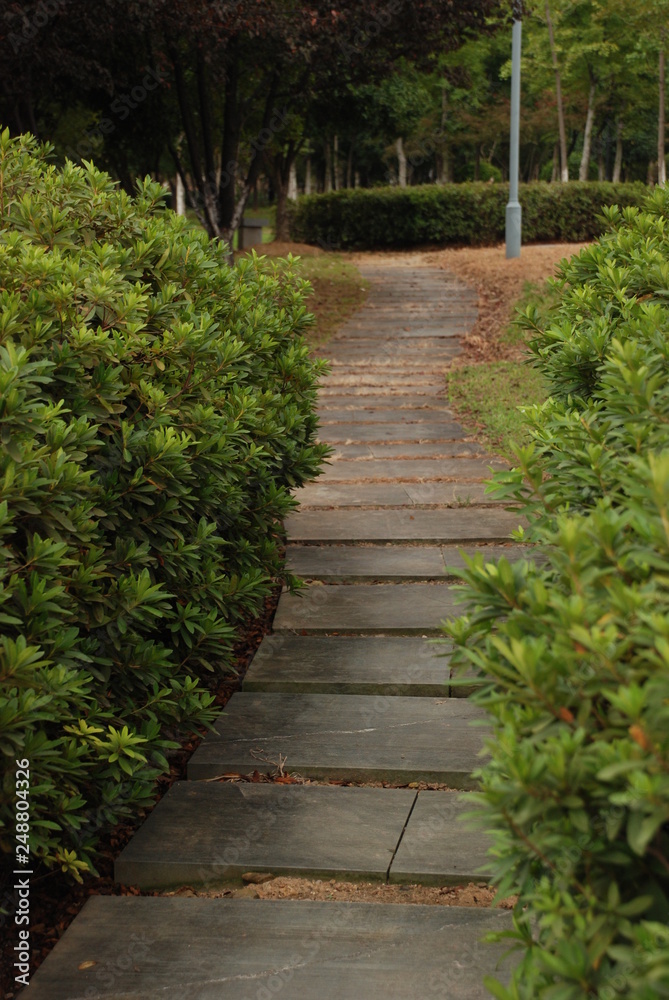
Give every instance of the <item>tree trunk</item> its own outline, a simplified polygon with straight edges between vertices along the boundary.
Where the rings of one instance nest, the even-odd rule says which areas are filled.
[[[309,155],[306,159],[305,174],[305,178],[304,191],[305,195],[310,195],[312,191],[311,158]]]
[[[177,174],[175,182],[175,211],[177,215],[185,216],[186,212],[186,207],[185,188],[181,176]]]
[[[296,201],[298,196],[297,173],[296,164],[294,159],[290,167],[287,193],[287,197],[289,200]]]
[[[354,142],[351,140],[348,153],[347,162],[347,166],[346,187],[350,190],[353,186],[353,164]]]
[[[650,186],[656,183],[657,175],[657,164],[655,160],[651,159],[648,164],[647,173],[647,178],[646,182],[648,186]]]
[[[398,161],[398,180],[399,186],[403,188],[407,186],[407,161],[403,146],[403,141],[400,136],[396,141],[395,145]]]
[[[324,150],[325,166],[324,189],[325,193],[331,192],[333,188],[332,183],[332,170],[331,151],[329,139],[326,138]]]
[[[360,175],[359,171],[356,170],[354,174],[354,186],[356,189],[360,187]]]
[[[341,190],[343,185],[342,180],[341,164],[339,154],[339,142],[338,135],[335,133],[333,140],[333,175],[335,190]]]
[[[665,136],[665,62],[664,39],[664,32],[662,32],[662,47],[659,56],[659,98],[658,121],[658,186],[664,186],[666,182]]]
[[[221,181],[218,187],[218,197],[219,217],[222,229],[234,232],[232,224],[236,203],[236,187],[237,161],[240,133],[238,107],[239,72],[236,54],[233,50],[227,73],[224,102],[223,135],[221,149],[221,164],[222,168]]]
[[[595,111],[596,83],[595,79],[591,76],[591,80],[584,135],[583,151],[579,171],[579,181],[587,181],[588,179],[592,140],[592,135],[594,123]]]
[[[553,162],[552,166],[551,183],[556,183],[559,179],[559,160],[560,154],[559,143],[555,143],[553,153]]]
[[[619,183],[621,179],[623,158],[623,120],[619,118],[616,128],[616,151],[612,179],[614,183]]]
[[[568,183],[569,177],[567,147],[561,84],[561,78],[555,44],[553,27],[548,0],[546,0],[545,7],[552,61],[556,82],[556,100],[557,106],[559,139],[561,159],[560,180]]]

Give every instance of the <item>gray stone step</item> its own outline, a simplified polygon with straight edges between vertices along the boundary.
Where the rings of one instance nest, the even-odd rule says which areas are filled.
[[[456,885],[471,881],[488,881],[488,876],[482,871],[492,839],[486,833],[472,828],[463,821],[463,814],[473,809],[473,803],[467,801],[467,797],[455,792],[435,791],[421,791],[418,796],[400,845],[392,862],[389,879],[392,883],[415,883],[439,885]]]
[[[389,443],[446,442],[462,439],[466,433],[460,425],[454,422],[441,421],[428,417],[420,421],[383,421],[369,422],[364,420],[365,414],[359,422],[322,423],[319,430],[319,440],[332,444],[360,442]]]
[[[358,412],[363,408],[381,408],[397,410],[414,409],[426,409],[430,412],[441,413],[450,413],[451,409],[445,397],[438,401],[428,397],[417,395],[387,395],[378,394],[367,396],[363,400],[353,399],[349,396],[342,395],[323,397],[319,400],[318,412],[322,419],[327,419],[327,415],[330,410],[335,409],[347,411],[351,415],[347,419],[354,420]]]
[[[330,463],[343,459],[397,459],[426,458],[430,459],[477,456],[485,456],[485,449],[474,443],[460,440],[448,439],[435,442],[431,441],[384,443],[337,443],[333,445],[334,452],[329,459]]]
[[[418,387],[430,388],[443,394],[445,389],[445,383],[442,376],[433,374],[422,374],[404,373],[398,374],[376,373],[372,372],[364,374],[357,372],[352,374],[335,373],[324,377],[321,383],[322,387],[344,387],[348,386],[381,388],[393,386],[400,387],[405,391],[414,390]]]
[[[332,583],[346,583],[372,579],[384,582],[434,579],[443,580],[465,566],[462,551],[471,556],[480,551],[486,560],[495,562],[503,556],[512,562],[529,554],[527,548],[514,545],[493,546],[487,545],[460,547],[387,544],[389,545],[290,545],[287,550],[287,567],[290,572],[307,580],[322,580]]]
[[[319,477],[319,482],[351,482],[360,480],[377,481],[398,480],[396,481],[411,480],[437,481],[443,479],[478,480],[489,479],[491,475],[490,468],[492,461],[469,461],[465,459],[447,460],[420,459],[383,460],[373,460],[362,462],[339,460],[325,466],[324,471]]]
[[[400,483],[370,483],[330,484],[315,482],[295,491],[294,495],[303,509],[329,507],[349,508],[370,507],[388,507],[426,505],[445,507],[471,508],[475,504],[493,504],[492,498],[486,493],[485,484],[476,482]],[[495,501],[497,507],[505,501]]]
[[[278,633],[298,632],[303,634],[342,633],[361,634],[440,635],[440,621],[460,613],[460,605],[456,603],[457,591],[442,583],[401,583],[403,584],[341,585],[331,586],[320,584],[312,584],[296,594],[285,592],[281,595],[274,620],[274,631]]]
[[[516,513],[492,509],[486,510],[465,507],[459,508],[420,510],[379,510],[361,511],[341,510],[319,511],[300,511],[287,517],[285,523],[288,540],[292,542],[330,542],[347,543],[360,541],[398,543],[409,541],[443,543],[508,541],[510,533],[520,525],[521,519]]]
[[[274,763],[282,762],[286,772],[322,780],[383,781],[404,784],[415,781],[443,782],[453,788],[473,788],[472,771],[481,765],[480,751],[487,728],[480,725],[484,714],[466,699],[239,692],[234,694],[211,732],[189,760],[188,775],[191,780],[211,779],[226,774],[249,774],[255,771],[274,771]]]
[[[350,380],[346,385],[340,386],[323,383],[319,390],[319,400],[326,403],[329,397],[342,396],[353,399],[365,399],[365,397],[375,397],[382,394],[390,400],[395,399],[407,398],[419,395],[426,400],[433,400],[443,403],[445,399],[445,391],[444,384],[440,381],[432,386],[406,386],[402,384],[369,386]]]
[[[487,973],[508,982],[511,965],[502,958],[507,946],[480,943],[485,934],[512,928],[510,914],[499,910],[449,907],[301,901],[121,896],[93,896],[33,977],[22,997],[26,1000],[158,1000],[268,1000],[277,995],[283,1000],[434,1000],[487,1000],[489,994],[482,982]]]
[[[240,879],[248,871],[321,878],[386,879],[417,794],[412,790],[323,786],[183,781],[175,783],[155,807],[115,863],[115,881],[149,890],[187,885],[212,887]],[[476,858],[470,867],[472,875],[481,861]]]
[[[446,410],[441,414],[426,408],[420,408],[416,410],[394,408],[393,406],[374,408],[365,406],[358,408],[353,415],[349,409],[338,410],[333,408],[321,415],[320,426],[324,437],[329,430],[337,430],[337,425],[342,424],[348,426],[355,425],[360,426],[374,424],[385,426],[406,424],[411,425],[431,425],[452,428],[454,432],[449,435],[443,432],[442,436],[460,438],[467,435],[460,424],[453,420]]]
[[[243,680],[243,691],[270,691],[400,696],[404,695],[442,697],[459,693],[459,687],[450,688],[450,652],[446,643],[433,644],[416,637],[294,636],[277,634],[264,637]]]

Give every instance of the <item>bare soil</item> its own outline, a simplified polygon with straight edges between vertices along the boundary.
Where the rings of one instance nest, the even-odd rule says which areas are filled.
[[[490,908],[496,892],[485,883],[469,883],[463,886],[449,887],[433,887],[414,884],[396,885],[377,882],[350,882],[333,879],[312,879],[284,876],[280,876],[261,884],[257,884],[242,890],[231,888],[203,891],[187,887],[164,894],[168,896],[195,896],[211,898],[234,897],[243,895],[261,899],[308,900],[394,904],[414,904]],[[499,901],[500,908],[511,909],[516,901],[512,898]]]

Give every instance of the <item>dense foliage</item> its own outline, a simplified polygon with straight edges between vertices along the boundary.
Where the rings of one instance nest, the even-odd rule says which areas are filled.
[[[496,476],[500,493],[521,502],[530,520],[529,537],[536,542],[542,559],[485,565],[481,555],[464,572],[469,612],[446,628],[458,645],[458,659],[479,671],[482,685],[475,698],[493,716],[495,733],[488,746],[492,755],[481,771],[482,822],[495,831],[490,866],[502,894],[518,893],[515,934],[525,956],[509,989],[491,985],[497,997],[572,1000],[588,997],[652,1000],[669,995],[669,343],[669,226],[669,193],[658,189],[642,209],[608,210],[609,229],[599,241],[562,266],[558,279],[563,295],[549,324],[540,330],[530,309],[526,317],[536,364],[550,381],[554,395],[546,404],[526,411],[534,443],[517,451],[518,469]]]
[[[281,571],[281,520],[294,503],[289,490],[316,475],[325,448],[316,444],[315,383],[323,366],[310,360],[302,333],[310,320],[303,303],[305,286],[288,265],[271,269],[256,258],[228,267],[225,247],[162,207],[161,186],[146,180],[133,200],[93,167],[55,169],[33,139],[10,140],[7,131],[0,138],[0,573],[0,727],[5,779],[0,820],[3,850],[9,848],[15,758],[31,759],[31,848],[37,856],[73,872],[89,863],[100,830],[148,803],[171,736],[211,717],[211,698],[199,678],[226,665],[238,627],[258,610]]]
[[[323,246],[367,248],[387,246],[408,246],[427,243],[479,245],[493,245],[504,240],[508,185],[472,183],[453,185],[425,185],[407,188],[390,187],[341,191],[300,199],[292,211],[291,234],[293,239]],[[602,230],[601,209],[614,201],[622,206],[639,205],[648,191],[642,184],[595,183],[567,185],[547,184],[521,185],[520,198],[523,209],[523,241],[575,242],[595,238]]]

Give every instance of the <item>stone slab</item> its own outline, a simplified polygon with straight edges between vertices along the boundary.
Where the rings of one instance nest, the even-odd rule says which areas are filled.
[[[460,424],[437,419],[427,411],[417,411],[424,414],[424,419],[420,421],[381,421],[367,422],[368,410],[360,414],[362,419],[355,422],[337,423],[322,421],[319,431],[319,439],[333,444],[360,442],[391,443],[442,442],[462,439],[466,433]]]
[[[276,633],[297,632],[303,634],[341,633],[368,634],[433,635],[440,634],[440,621],[459,613],[455,591],[443,583],[425,583],[346,585],[331,586],[313,583],[294,595],[285,591],[280,597],[273,626]]]
[[[304,785],[199,782],[183,781],[175,783],[157,805],[115,862],[115,879],[122,884],[151,889],[184,886],[212,886],[237,880],[247,871],[270,872],[276,875],[302,875],[307,877],[385,879],[416,797],[412,790]]]
[[[405,373],[401,374],[371,373],[364,374],[358,372],[351,374],[338,373],[325,376],[320,384],[324,387],[344,387],[348,386],[381,388],[393,386],[406,390],[414,389],[418,387],[430,388],[443,394],[445,387],[444,379],[434,374],[419,374]]]
[[[437,401],[432,398],[418,395],[392,396],[378,394],[365,397],[364,401],[356,400],[344,395],[324,397],[319,400],[318,412],[322,419],[327,419],[328,410],[342,410],[347,412],[351,415],[347,419],[356,420],[355,414],[363,407],[371,408],[402,409],[426,409],[430,412],[445,413],[451,413],[451,409],[445,398]]]
[[[518,527],[522,519],[516,513],[491,509],[480,509],[463,507],[446,509],[378,510],[352,511],[348,510],[302,511],[289,515],[285,521],[288,540],[292,542],[379,542],[398,543],[409,541],[444,543],[499,541],[508,542],[510,533]]]
[[[188,762],[188,777],[192,780],[212,779],[224,774],[275,770],[273,762],[283,761],[285,772],[322,780],[387,781],[403,785],[418,780],[446,783],[453,788],[471,789],[475,784],[470,774],[482,764],[479,754],[488,727],[482,724],[483,712],[465,699],[344,695],[236,692],[215,725]]]
[[[529,554],[527,547],[512,545],[449,546],[384,544],[380,545],[289,545],[286,556],[287,568],[291,573],[308,580],[323,580],[330,583],[346,583],[365,580],[396,581],[444,580],[448,576],[452,576],[466,565],[463,553],[470,556],[480,551],[486,561],[495,562],[503,556],[512,562]]]
[[[427,400],[433,400],[444,403],[444,384],[440,381],[430,386],[405,386],[400,383],[393,385],[382,385],[372,386],[357,384],[352,380],[344,386],[322,384],[319,390],[319,400],[322,402],[333,396],[358,397],[375,397],[382,394],[390,400],[409,397],[418,395]]]
[[[389,545],[385,546],[319,545],[289,545],[286,554],[286,566],[291,573],[308,580],[324,580],[331,583],[371,579],[378,579],[384,582],[413,580],[446,579],[446,569],[440,546],[415,546]]]
[[[33,977],[21,1000],[157,1000],[258,1000],[272,995],[289,1000],[486,1000],[490,996],[482,981],[486,973],[508,981],[510,966],[498,967],[505,947],[480,943],[487,933],[511,928],[510,913],[497,910],[415,905],[384,906],[373,903],[156,897],[125,897],[99,896],[91,898]]]
[[[337,424],[344,424],[348,427],[354,427],[359,424],[377,424],[426,423],[445,424],[458,428],[460,438],[464,435],[461,425],[455,422],[447,410],[440,413],[430,407],[413,410],[391,406],[373,407],[366,404],[354,410],[342,409],[338,410],[332,409],[325,410],[320,413],[320,423],[323,428],[330,427],[334,430]]]
[[[450,694],[450,649],[445,643],[434,644],[415,637],[295,636],[274,635],[264,637],[244,678],[243,691],[272,691],[371,695],[375,694],[443,697]]]
[[[343,508],[413,506],[417,505],[447,507],[470,508],[475,504],[502,506],[505,501],[494,501],[485,491],[485,484],[473,482],[445,482],[422,484],[384,482],[329,484],[315,482],[295,491],[294,495],[303,508],[339,507]]]
[[[436,481],[444,479],[479,480],[490,479],[492,461],[471,461],[466,459],[444,460],[413,459],[388,460],[373,460],[362,462],[340,460],[325,467],[319,478],[320,482],[338,481],[375,480],[419,480]]]
[[[335,460],[357,458],[396,459],[437,459],[453,458],[459,455],[485,457],[485,448],[474,443],[461,440],[448,439],[439,441],[435,441],[380,443],[338,443],[333,445],[334,452],[328,460],[334,464]]]
[[[488,876],[480,870],[485,866],[487,851],[491,844],[491,838],[480,830],[472,829],[469,823],[463,821],[463,814],[473,809],[473,803],[467,801],[467,796],[445,791],[424,791],[419,793],[400,846],[392,862],[389,881],[395,883],[411,883],[434,884],[442,886],[459,884],[470,881],[488,881]]]

